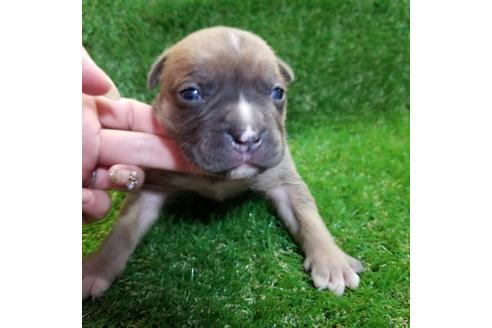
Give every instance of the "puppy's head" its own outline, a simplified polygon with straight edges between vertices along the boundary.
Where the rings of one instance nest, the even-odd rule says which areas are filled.
[[[193,33],[163,53],[154,64],[149,74],[148,85],[150,90],[160,83],[160,92],[154,103],[154,109],[158,118],[177,142],[187,157],[204,172],[231,178],[247,178],[276,165],[281,161],[285,149],[284,128],[287,84],[293,80],[293,74],[290,68],[278,58],[264,40],[251,33],[233,28],[215,27]]]

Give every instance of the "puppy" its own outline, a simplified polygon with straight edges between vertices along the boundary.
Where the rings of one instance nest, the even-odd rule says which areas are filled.
[[[358,273],[363,270],[360,262],[344,253],[335,243],[319,214],[314,200],[295,167],[286,142],[285,122],[286,112],[286,88],[295,76],[288,65],[278,58],[264,40],[254,34],[234,28],[214,27],[193,33],[163,53],[152,66],[148,79],[148,87],[151,89],[160,84],[160,91],[153,104],[157,118],[180,146],[186,157],[206,174],[198,176],[180,173],[150,170],[146,172],[146,184],[140,192],[128,194],[112,231],[99,250],[83,261],[83,298],[100,296],[124,269],[129,257],[143,236],[159,216],[159,211],[169,197],[181,191],[194,191],[204,196],[223,201],[249,189],[263,194],[273,202],[284,224],[301,247],[305,255],[304,268],[310,272],[315,287],[330,290],[339,295],[347,288],[356,288],[359,283]]]

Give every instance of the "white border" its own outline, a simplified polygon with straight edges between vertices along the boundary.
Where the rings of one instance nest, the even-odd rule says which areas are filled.
[[[424,1],[413,0],[411,4],[411,323],[412,327],[477,327],[490,325],[489,317],[492,289],[488,277],[491,267],[491,240],[492,124],[492,96],[491,5],[490,1]]]
[[[2,281],[0,327],[81,327],[81,211],[80,207],[81,119],[81,2],[77,1],[5,1],[0,3],[0,38],[2,42],[0,53],[1,124],[0,135],[2,154],[0,164],[2,194],[0,200],[2,210],[1,219],[0,257],[1,261],[0,280]]]
[[[411,317],[412,327],[477,327],[489,323],[491,285],[487,282],[490,269],[491,230],[492,68],[490,1],[447,1],[413,0],[411,16]],[[0,34],[2,42],[0,65],[0,89],[2,93],[2,126],[0,130],[2,157],[0,168],[2,175],[2,235],[0,239],[2,295],[0,326],[81,327],[80,276],[80,176],[76,168],[80,166],[80,89],[81,2],[75,1],[58,1],[54,3],[32,1],[28,3],[8,1],[0,3]]]

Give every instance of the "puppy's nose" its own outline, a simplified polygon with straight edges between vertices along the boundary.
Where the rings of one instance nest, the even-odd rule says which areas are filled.
[[[262,133],[259,132],[249,127],[245,129],[230,129],[227,133],[232,139],[234,148],[241,152],[252,152],[258,149],[261,144],[261,139]]]

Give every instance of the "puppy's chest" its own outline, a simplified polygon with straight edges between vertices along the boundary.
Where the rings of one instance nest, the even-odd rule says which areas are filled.
[[[185,176],[181,177],[176,177],[172,179],[171,183],[179,189],[183,190],[196,192],[202,196],[220,201],[236,196],[246,191],[249,187],[242,181],[227,180],[219,181],[210,181],[206,179],[198,178],[192,176],[188,177]]]
[[[247,182],[243,180],[229,180],[182,174],[152,170],[146,171],[146,184],[154,188],[161,189],[168,192],[191,191],[195,192],[205,197],[220,201],[236,196],[248,190],[249,186]]]

